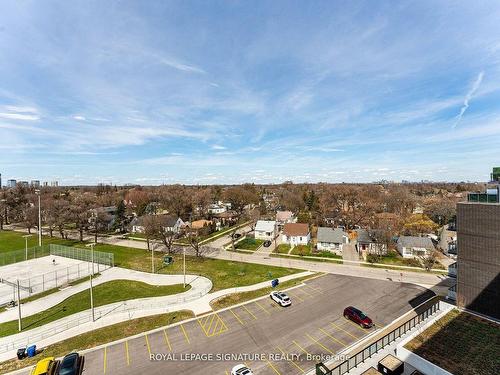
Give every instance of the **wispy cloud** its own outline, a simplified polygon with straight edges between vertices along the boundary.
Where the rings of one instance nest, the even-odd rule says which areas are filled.
[[[482,82],[484,75],[484,71],[481,71],[478,75],[476,79],[473,83],[464,100],[463,105],[453,125],[453,128],[457,128],[456,127],[461,120],[464,114],[468,108],[469,107],[469,103],[480,86]]]
[[[180,71],[187,72],[202,74],[203,74],[207,73],[202,69],[196,66],[183,63],[175,60],[171,58],[160,58],[160,62],[165,65]]]
[[[0,118],[13,120],[30,121],[36,121],[40,119],[40,117],[36,108],[23,106],[17,106],[7,105],[2,107],[3,110],[0,114]]]

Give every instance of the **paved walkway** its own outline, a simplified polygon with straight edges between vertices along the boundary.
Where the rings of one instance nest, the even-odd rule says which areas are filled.
[[[138,299],[120,302],[99,307],[95,309],[96,320],[92,323],[90,310],[84,311],[18,334],[0,338],[0,361],[8,360],[15,357],[17,348],[35,343],[40,348],[80,334],[95,330],[99,328],[125,321],[142,317],[183,310],[191,310],[196,315],[212,311],[210,304],[211,301],[230,294],[261,289],[270,286],[269,280],[249,286],[230,288],[212,293],[198,294],[198,295],[188,292],[170,296]],[[280,282],[283,282],[313,274],[310,272],[303,272],[279,278]]]
[[[93,279],[93,287],[103,283],[115,280],[126,280],[143,282],[152,285],[168,285],[183,284],[184,279],[182,275],[172,275],[154,274],[131,270],[118,267],[114,267],[105,271],[99,276]],[[78,284],[64,289],[60,291],[21,305],[22,315],[24,317],[30,316],[47,309],[60,303],[72,295],[89,289],[89,282],[83,282]],[[189,290],[182,294],[186,296],[193,295],[197,296],[208,293],[212,287],[212,283],[209,278],[193,275],[186,275],[186,283],[192,287]],[[3,322],[18,319],[18,307],[0,313],[0,321]]]
[[[343,260],[350,261],[360,261],[359,256],[358,252],[357,252],[354,244],[344,244],[342,250],[342,256]]]

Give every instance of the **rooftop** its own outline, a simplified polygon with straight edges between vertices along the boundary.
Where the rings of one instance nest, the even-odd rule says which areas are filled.
[[[307,236],[309,233],[309,228],[308,224],[296,223],[286,223],[284,226],[283,232],[286,236],[290,237],[291,236]]]
[[[398,244],[400,244],[404,247],[413,247],[420,248],[433,249],[434,247],[432,240],[428,237],[403,236],[401,236],[398,240]]]
[[[343,243],[343,238],[348,235],[343,230],[339,228],[335,228],[333,229],[329,227],[319,227],[318,229],[317,236],[318,242],[331,243]]]
[[[500,330],[499,324],[478,317],[469,313],[453,310],[446,315],[405,345],[405,348],[448,371],[456,375],[481,375],[500,374]]]
[[[274,231],[276,223],[277,222],[273,221],[260,220],[256,222],[255,231],[272,232]]]

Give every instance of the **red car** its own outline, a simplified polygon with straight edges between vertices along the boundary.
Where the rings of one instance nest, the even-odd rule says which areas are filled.
[[[350,320],[364,328],[370,328],[374,325],[373,324],[372,320],[360,310],[355,308],[355,307],[350,306],[346,308],[345,308],[343,314],[345,318]]]

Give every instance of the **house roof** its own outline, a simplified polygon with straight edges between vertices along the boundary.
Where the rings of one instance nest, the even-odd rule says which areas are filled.
[[[373,243],[375,242],[371,237],[366,229],[357,229],[355,230],[356,234],[357,243]]]
[[[431,239],[427,237],[404,236],[401,236],[398,240],[398,244],[400,244],[404,247],[408,247],[409,248],[414,247],[419,248],[434,249],[434,246]]]
[[[293,213],[290,211],[277,211],[276,216],[276,220],[279,221],[285,221],[290,219],[293,217]]]
[[[276,223],[277,222],[273,221],[260,220],[256,222],[255,231],[272,232],[274,231]]]
[[[400,217],[397,214],[389,212],[382,212],[380,213],[376,213],[375,216],[379,219],[392,220],[396,220]]]
[[[200,229],[206,226],[211,225],[212,222],[210,220],[200,219],[201,220],[196,220],[191,222],[191,228],[194,229]]]
[[[233,218],[238,216],[238,215],[235,211],[231,211],[229,210],[221,213],[213,214],[213,217],[220,218]]]
[[[286,223],[284,226],[283,232],[286,236],[290,237],[291,236],[307,236],[309,233],[309,228],[308,224],[296,223]]]
[[[317,238],[318,242],[335,243],[343,243],[343,238],[348,235],[341,229],[339,228],[332,229],[334,228],[326,227],[319,227],[318,229]]]
[[[177,217],[168,215],[160,214],[162,215],[155,215],[155,217],[163,226],[168,227],[174,227],[178,219]],[[144,226],[147,215],[137,217],[137,221],[133,224],[139,226]]]

